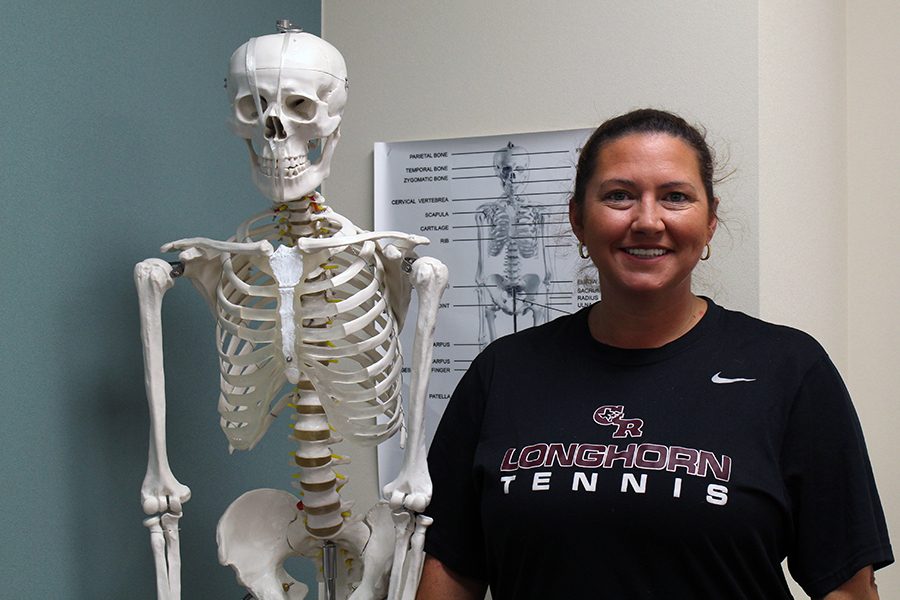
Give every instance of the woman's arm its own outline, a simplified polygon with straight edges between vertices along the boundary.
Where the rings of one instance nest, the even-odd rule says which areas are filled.
[[[449,569],[441,561],[427,554],[418,590],[416,600],[483,600],[487,587],[485,583],[463,576]],[[842,600],[841,596],[836,600]]]
[[[822,597],[821,600],[880,600],[875,582],[874,571],[870,565],[860,570],[850,579],[833,591]]]

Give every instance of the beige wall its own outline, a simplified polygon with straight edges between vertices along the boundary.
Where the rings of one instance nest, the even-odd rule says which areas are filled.
[[[370,3],[323,1],[323,35],[340,49],[348,62],[350,95],[332,175],[322,188],[333,205],[362,226],[372,226],[372,143],[592,127],[613,115],[640,106],[667,108],[706,125],[727,169],[736,171],[719,190],[726,227],[721,228],[714,243],[715,259],[704,264],[699,279],[700,289],[728,306],[753,312],[758,311],[757,223],[757,90],[756,5],[730,2],[712,11],[708,1],[673,2],[573,0],[561,3],[532,0],[381,1]]]
[[[900,245],[894,225],[900,221],[900,124],[896,117],[896,99],[900,93],[900,41],[900,4],[893,0],[796,2],[761,0],[759,6],[760,177],[760,313],[763,318],[795,325],[815,335],[828,350],[844,374],[864,428],[889,526],[896,537],[900,520],[900,473],[895,464],[900,415],[896,400],[900,384],[896,345],[900,335]],[[882,599],[900,596],[900,572],[894,567],[879,573],[878,580]]]
[[[759,4],[759,163],[760,223],[759,233],[760,315],[767,320],[793,325],[813,334],[824,345],[840,368],[846,370],[847,252],[846,203],[846,129],[844,12],[842,1],[790,2],[763,0]]]
[[[900,470],[897,466],[898,433],[900,429],[900,350],[900,229],[900,123],[897,100],[900,96],[900,4],[895,0],[853,0],[847,2],[847,194],[846,198],[848,231],[848,386],[855,399],[872,453],[872,460],[894,538],[895,553],[900,546]],[[882,599],[900,597],[900,566],[884,570],[879,579]]]
[[[891,463],[896,446],[890,434],[900,429],[900,414],[892,405],[891,390],[900,390],[900,373],[890,344],[899,338],[900,274],[897,237],[888,229],[900,220],[900,176],[893,167],[900,153],[900,127],[889,112],[898,93],[900,6],[893,0],[746,1],[726,3],[573,0],[563,4],[531,0],[383,1],[370,3],[323,1],[323,36],[344,52],[350,72],[350,100],[332,175],[323,189],[331,204],[362,226],[372,225],[372,143],[588,127],[614,113],[644,105],[668,108],[707,125],[718,150],[736,172],[720,190],[727,226],[716,238],[712,266],[701,274],[701,289],[727,305],[811,332],[824,344],[846,377],[863,421],[890,524],[900,522],[900,473]],[[374,499],[376,485],[367,474],[369,456],[357,462],[355,492]],[[882,598],[900,597],[900,571],[890,568],[879,576]]]

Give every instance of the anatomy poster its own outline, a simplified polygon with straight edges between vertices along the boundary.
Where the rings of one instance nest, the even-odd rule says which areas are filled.
[[[575,311],[598,300],[596,275],[577,254],[577,242],[569,227],[567,206],[573,187],[578,154],[591,129],[470,138],[375,144],[375,231],[391,230],[424,235],[432,244],[418,248],[418,254],[436,257],[448,266],[450,278],[438,318],[426,409],[426,430],[429,443],[442,413],[457,382],[478,352],[494,339]],[[378,447],[379,473],[382,484],[394,479],[401,456],[396,437]],[[417,306],[414,298],[402,339],[405,365],[409,365]],[[405,367],[404,382],[408,386],[409,370]]]

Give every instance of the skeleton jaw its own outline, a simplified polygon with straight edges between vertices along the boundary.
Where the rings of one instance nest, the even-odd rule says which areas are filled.
[[[313,192],[327,176],[330,170],[321,157],[315,162],[311,162],[303,145],[290,144],[285,147],[285,152],[279,156],[266,145],[261,153],[256,152],[252,140],[245,139],[251,164],[252,177],[257,189],[274,202],[297,200]]]
[[[293,179],[303,174],[311,163],[306,156],[299,155],[297,156],[288,156],[273,159],[256,156],[255,166],[261,175],[265,177],[281,177],[285,179]]]

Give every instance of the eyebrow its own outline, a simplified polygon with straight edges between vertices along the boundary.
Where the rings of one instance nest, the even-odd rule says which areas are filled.
[[[674,180],[658,185],[659,189],[671,189],[681,187],[688,187],[696,192],[696,187],[688,181],[682,181]],[[622,178],[611,178],[601,182],[601,186],[618,185],[629,187],[636,187],[637,185],[635,181]]]
[[[601,186],[614,185],[619,185],[629,187],[634,187],[637,185],[634,181],[626,179],[614,178],[613,179],[609,179],[601,181]]]
[[[687,187],[693,190],[696,190],[695,186],[689,182],[685,181],[671,181],[660,185],[659,187],[662,189],[669,189],[681,187]]]

